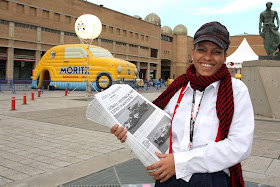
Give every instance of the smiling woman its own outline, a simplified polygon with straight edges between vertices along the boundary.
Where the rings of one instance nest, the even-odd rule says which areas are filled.
[[[172,116],[170,131],[170,139],[169,154],[164,154],[156,153],[161,160],[146,168],[156,182],[155,187],[184,186],[235,186],[242,187],[244,184],[240,162],[248,158],[250,154],[252,145],[254,126],[254,114],[248,90],[244,83],[232,77],[224,63],[226,58],[226,52],[230,43],[227,28],[219,22],[210,22],[201,26],[194,36],[194,47],[192,54],[194,64],[189,67],[186,73],[177,78],[153,103],[168,113]],[[126,138],[126,130],[115,125],[110,131],[123,143]]]
[[[225,55],[224,49],[221,48],[214,43],[206,41],[205,42],[201,42],[196,45],[192,52],[192,53],[194,64],[196,71],[196,75],[199,76],[210,76],[215,74],[221,67],[224,63],[226,58],[226,53]]]

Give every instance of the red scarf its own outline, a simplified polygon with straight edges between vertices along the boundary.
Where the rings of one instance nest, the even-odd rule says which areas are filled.
[[[187,70],[187,72],[179,77],[174,81],[172,83],[157,99],[152,102],[162,109],[164,108],[175,93],[181,88],[187,85],[189,81],[193,89],[203,90],[212,83],[221,80],[218,92],[216,104],[216,110],[219,121],[219,126],[217,136],[215,141],[217,142],[226,138],[228,134],[232,119],[234,110],[234,104],[232,87],[231,76],[226,66],[224,65],[213,75],[208,77],[200,76],[196,76],[196,71],[194,65],[191,65]],[[230,185],[233,187],[244,187],[244,182],[242,174],[241,164],[239,163],[230,168]]]

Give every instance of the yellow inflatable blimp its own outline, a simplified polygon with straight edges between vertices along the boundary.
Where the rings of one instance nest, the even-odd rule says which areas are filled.
[[[85,90],[87,81],[89,81],[93,88],[97,90],[105,89],[109,87],[114,83],[132,83],[136,79],[137,69],[133,63],[119,59],[113,57],[111,53],[107,50],[98,46],[82,44],[70,44],[68,45],[62,45],[56,46],[47,51],[37,65],[33,71],[32,84],[32,88],[66,89]]]

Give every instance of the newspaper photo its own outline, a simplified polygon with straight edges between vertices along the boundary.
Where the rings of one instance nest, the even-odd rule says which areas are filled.
[[[145,98],[128,85],[124,84],[116,84],[105,90],[95,95],[95,99],[92,100],[87,109],[86,116],[90,120],[110,128],[116,124],[122,125],[128,130],[126,142],[131,149],[139,159],[145,166],[148,166],[160,160],[159,159],[154,152],[168,153],[171,119],[169,115]]]

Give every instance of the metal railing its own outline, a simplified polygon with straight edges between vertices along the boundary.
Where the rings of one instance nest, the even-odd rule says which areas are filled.
[[[30,91],[34,88],[35,89],[39,88],[40,87],[41,91],[46,90],[54,91],[57,90],[58,86],[52,83],[48,80],[42,82],[40,86],[37,85],[36,81],[32,84],[32,80],[0,80],[0,91],[8,91],[14,94],[18,91]],[[160,84],[153,85],[151,82],[147,81],[143,81],[141,85],[139,82],[135,81],[124,82],[120,81],[113,81],[108,84],[127,84],[129,85],[133,88],[139,90],[148,90],[154,88],[158,90],[159,89],[163,89],[167,87],[163,82]],[[70,91],[85,91],[85,82],[64,82],[64,87],[59,90],[67,89],[70,93]],[[94,91],[101,91],[102,88],[98,88],[97,84],[99,83],[95,82],[91,82],[91,90]],[[35,88],[34,87],[35,84]]]
[[[31,89],[31,85],[32,81],[30,80],[0,80],[0,91],[10,91],[11,93],[15,93],[17,91],[30,91]]]

